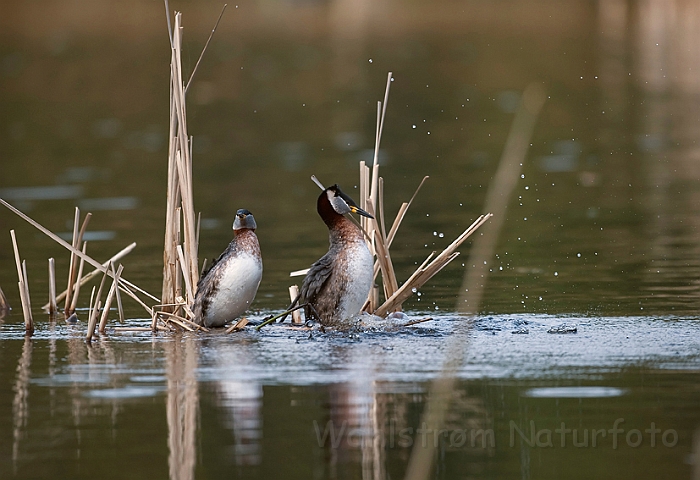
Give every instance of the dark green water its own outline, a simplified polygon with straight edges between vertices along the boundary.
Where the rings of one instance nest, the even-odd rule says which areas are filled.
[[[230,240],[233,211],[246,207],[256,215],[265,271],[251,319],[279,310],[288,302],[289,272],[307,267],[327,249],[327,232],[315,213],[316,186],[308,179],[312,174],[357,196],[358,160],[372,158],[376,101],[382,98],[387,71],[394,72],[380,157],[388,214],[392,216],[426,174],[430,176],[402,225],[391,252],[401,281],[433,250],[445,247],[480,214],[523,89],[540,81],[548,94],[496,246],[496,259],[453,395],[445,432],[439,433],[433,478],[700,478],[698,312],[700,301],[700,174],[697,143],[700,100],[695,2],[551,1],[485,2],[248,2],[230,5],[202,63],[188,98],[189,131],[194,137],[195,208],[202,212],[201,257],[216,257]],[[395,333],[320,334],[287,330],[187,336],[112,333],[86,346],[84,325],[51,324],[38,308],[47,300],[47,257],[56,257],[59,290],[66,284],[68,253],[5,209],[0,210],[0,285],[14,308],[0,329],[0,478],[402,478],[414,443],[435,444],[434,432],[420,432],[420,415],[459,316],[454,313],[470,247],[405,305],[412,318],[433,316],[435,321]],[[54,232],[69,233],[75,205],[92,213],[88,253],[102,261],[133,241],[139,245],[124,261],[126,278],[153,293],[160,294],[167,158],[169,48],[162,4],[135,0],[126,3],[102,1],[82,5],[51,1],[9,5],[0,22],[0,195]],[[211,2],[174,2],[185,16],[184,71],[191,71],[222,5]],[[16,230],[22,257],[26,259],[37,330],[32,340],[24,340],[9,229]],[[144,313],[137,304],[125,302],[130,323],[142,326]],[[553,335],[547,330],[563,323],[577,326],[577,334]],[[83,289],[79,306],[87,307],[90,286]]]

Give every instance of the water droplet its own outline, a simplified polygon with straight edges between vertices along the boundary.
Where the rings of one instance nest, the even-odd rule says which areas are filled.
[[[443,238],[444,237],[444,233],[439,233],[438,236],[439,238]]]
[[[373,61],[370,57],[369,62],[369,63],[373,63]]]
[[[558,272],[554,272],[554,276],[558,276]]]
[[[417,127],[414,123],[412,126],[413,129],[416,129]]]

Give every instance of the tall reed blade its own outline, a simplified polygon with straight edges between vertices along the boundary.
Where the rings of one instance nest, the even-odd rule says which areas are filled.
[[[31,336],[33,334],[34,330],[30,299],[26,271],[26,263],[21,261],[15,234],[15,230],[10,230],[18,277],[18,285],[20,297],[25,324],[25,330],[26,334]]]

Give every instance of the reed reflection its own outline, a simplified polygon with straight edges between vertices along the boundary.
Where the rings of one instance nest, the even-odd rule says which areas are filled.
[[[24,436],[27,426],[29,414],[29,382],[31,375],[31,367],[33,344],[31,337],[27,336],[24,341],[20,358],[17,365],[15,383],[13,387],[14,394],[13,403],[13,437],[12,456],[13,468],[15,475],[17,472],[17,463],[19,458],[20,448],[20,443]]]
[[[196,461],[196,443],[197,421],[199,410],[199,396],[196,372],[198,364],[199,350],[199,345],[196,338],[190,335],[179,335],[166,342],[163,347],[166,359],[167,395],[166,411],[167,415],[169,456],[168,460],[170,480],[193,480]]]
[[[450,455],[457,455],[467,460],[466,472],[483,471],[488,461],[495,453],[494,421],[482,397],[471,395],[461,389],[452,392],[449,402],[451,406],[439,431],[417,421],[417,415],[427,398],[424,387],[404,385],[370,379],[366,382],[360,381],[332,386],[329,392],[328,416],[314,425],[317,443],[325,452],[324,464],[327,478],[344,478],[349,466],[358,466],[363,480],[384,480],[392,476],[399,466],[402,473],[414,447],[438,450],[437,459],[439,469],[445,469]]]

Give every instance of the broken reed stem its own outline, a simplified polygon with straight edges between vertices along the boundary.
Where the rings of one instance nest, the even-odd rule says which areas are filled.
[[[102,264],[102,266],[106,268],[111,263],[117,263],[121,259],[132,251],[136,247],[136,243],[133,242]],[[84,285],[98,275],[104,271],[96,269],[82,277],[80,281],[80,286]],[[65,290],[55,298],[58,303],[63,300],[66,296],[69,291]],[[41,308],[47,310],[50,306],[48,303]]]
[[[81,283],[81,279],[84,267],[84,258],[81,257],[78,270],[77,277],[72,294],[72,299],[71,304],[69,310],[65,311],[66,316],[69,316],[75,312],[77,305],[80,289]],[[83,242],[82,254],[86,254],[87,242]]]
[[[117,281],[118,287],[115,292],[116,297],[119,316],[119,322],[123,324],[125,321],[125,315],[124,315],[122,303],[120,291],[118,284],[121,279],[121,273],[114,272],[114,267],[112,263],[113,278]],[[120,269],[123,270],[123,265],[120,264]]]
[[[78,223],[79,223],[80,211],[78,207],[76,209],[74,223],[74,242],[73,246],[78,249],[82,242],[88,224],[92,215],[89,211],[85,217],[77,235],[75,233]],[[75,292],[70,292],[66,299],[65,313],[67,317],[74,312],[76,303],[74,296],[77,296],[78,287],[77,286]],[[70,277],[68,285],[69,290],[74,284],[75,272],[75,263],[77,262],[77,258],[72,253],[71,258],[71,264]]]
[[[403,203],[386,238],[387,240],[387,247],[390,247],[398,230],[398,229],[414,199],[429,176],[424,176],[422,180],[414,192],[411,198],[408,203]]]
[[[90,342],[95,332],[97,324],[97,319],[100,313],[102,291],[104,287],[110,268],[103,276],[98,289],[95,300],[94,307],[90,313],[88,325],[88,329],[86,339],[89,343]]]
[[[57,312],[56,285],[55,278],[55,261],[53,257],[48,260],[49,289],[49,293],[48,312],[51,317],[55,316]]]
[[[18,285],[24,320],[25,322],[25,330],[26,334],[31,336],[34,332],[33,319],[31,311],[31,307],[27,276],[26,273],[26,263],[21,261],[14,229],[10,231],[18,276]]]
[[[33,335],[34,331],[33,318],[31,310],[31,302],[28,284],[28,279],[26,269],[26,261],[22,260],[22,266],[23,280],[19,284],[25,302],[27,306],[27,312],[24,314],[25,318],[25,335]]]
[[[75,248],[64,240],[7,202],[0,198],[0,204],[4,206],[39,230],[60,245],[70,251],[98,269],[103,272],[108,271],[108,269],[90,257],[82,253],[79,249]],[[152,311],[131,289],[135,290],[143,294],[160,303],[159,299],[142,289],[121,277],[119,287],[123,291],[138,303],[151,315]]]
[[[98,331],[103,334],[105,332],[107,319],[112,302],[118,290],[117,286],[118,284],[118,279],[121,274],[123,270],[123,265],[120,264],[115,274],[109,291],[107,297],[105,301],[104,308],[100,319]],[[114,267],[110,262],[109,268],[113,271]]]
[[[181,266],[187,294],[187,298],[192,302],[194,301],[194,294],[192,285],[190,279],[188,275],[188,270],[182,247],[181,245],[177,245],[177,250],[179,261],[180,266]]]
[[[249,322],[247,318],[243,317],[236,322],[232,325],[228,327],[225,331],[226,334],[229,334],[235,331],[237,331],[243,329]]]
[[[289,287],[290,300],[293,302],[299,297],[299,289],[298,285],[293,285]],[[296,310],[292,312],[292,324],[302,324],[301,312],[300,310]]]
[[[75,253],[71,251],[67,287],[66,289],[67,293],[64,311],[68,317],[67,313],[70,309],[71,301],[72,287],[74,283],[74,278],[75,270],[77,267],[77,262]],[[79,248],[78,240],[79,224],[80,212],[78,207],[75,207],[75,211],[73,228],[72,245],[73,248]]]

